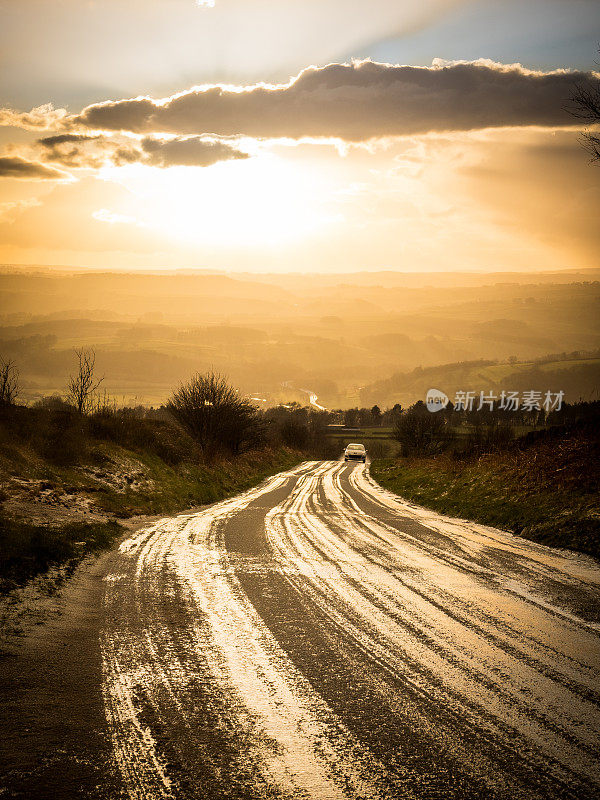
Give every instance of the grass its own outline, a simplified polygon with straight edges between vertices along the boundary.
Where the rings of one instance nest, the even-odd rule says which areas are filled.
[[[264,450],[247,453],[233,460],[221,462],[211,466],[188,463],[183,463],[175,467],[167,465],[155,455],[135,453],[136,460],[148,478],[148,486],[139,490],[127,489],[123,492],[104,488],[96,494],[96,504],[105,511],[121,517],[128,517],[145,514],[173,513],[189,507],[211,503],[239,493],[259,483],[268,476],[290,468],[299,462],[300,456],[297,452],[281,448],[277,450]]]
[[[425,458],[375,460],[371,466],[371,474],[380,484],[410,501],[448,515],[469,519],[504,529],[544,544],[576,550],[600,558],[600,446],[597,432],[587,429],[569,433],[551,432],[526,445],[516,444],[502,452],[459,460],[447,455]]]
[[[75,523],[54,527],[34,525],[0,516],[0,594],[6,594],[41,573],[46,572],[51,566],[65,566],[65,576],[69,576],[85,554],[92,553],[111,545],[121,532],[121,526],[112,521],[101,523]]]

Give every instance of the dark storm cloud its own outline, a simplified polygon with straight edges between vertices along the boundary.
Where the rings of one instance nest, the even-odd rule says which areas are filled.
[[[0,177],[13,178],[43,180],[55,180],[67,178],[65,174],[53,168],[37,162],[32,162],[17,156],[8,156],[6,157],[0,157]]]
[[[238,150],[227,143],[203,139],[199,137],[179,138],[168,140],[162,140],[149,137],[142,140],[142,147],[148,155],[148,164],[164,167],[181,165],[190,166],[209,166],[219,161],[249,158],[248,154]]]
[[[489,62],[455,63],[427,68],[388,65],[366,61],[352,64],[331,64],[322,68],[309,67],[288,84],[276,86],[258,85],[238,90],[222,86],[200,87],[160,101],[144,98],[114,101],[91,105],[69,120],[70,124],[92,129],[129,131],[139,133],[213,134],[223,136],[247,135],[257,137],[339,137],[348,141],[359,141],[377,137],[454,130],[470,130],[490,127],[535,125],[554,126],[573,124],[573,119],[565,109],[576,84],[586,85],[595,79],[590,73],[557,71],[548,73],[527,71],[518,65],[507,66]]]

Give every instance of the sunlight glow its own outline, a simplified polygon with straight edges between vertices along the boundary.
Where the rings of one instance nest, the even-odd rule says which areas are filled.
[[[136,222],[136,217],[114,213],[107,209],[103,208],[92,213],[93,218],[101,222],[105,222],[111,224],[130,224]]]
[[[322,201],[330,194],[330,189],[316,171],[306,171],[270,153],[262,153],[247,160],[222,162],[206,168],[177,167],[161,169],[138,165],[103,168],[100,177],[105,180],[122,184],[136,197],[137,222],[183,242],[215,246],[278,245],[304,238],[335,219],[325,211]],[[114,214],[119,216],[124,212],[115,209]]]

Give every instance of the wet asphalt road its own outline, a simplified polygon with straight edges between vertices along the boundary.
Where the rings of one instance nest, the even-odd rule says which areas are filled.
[[[515,798],[600,798],[600,623],[600,567],[589,559],[549,549],[482,526],[443,518],[405,503],[374,484],[363,465],[311,461],[245,494],[192,515],[164,520],[126,540],[105,579],[105,619],[101,638],[104,701],[113,751],[126,795],[133,798]]]
[[[191,514],[162,520],[133,534],[66,592],[65,613],[41,631],[20,658],[0,663],[0,798],[122,800],[261,798],[328,798],[600,799],[600,565],[588,558],[554,550],[476,524],[448,519],[407,504],[374,484],[363,465],[311,461],[272,478],[248,493]]]

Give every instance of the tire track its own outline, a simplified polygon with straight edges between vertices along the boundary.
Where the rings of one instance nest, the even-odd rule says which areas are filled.
[[[599,653],[596,626],[535,602],[535,611],[546,627],[565,638],[575,638],[592,664],[538,663],[523,647],[518,626],[512,635],[508,647],[499,647],[491,613],[487,613],[476,628],[453,612],[457,598],[477,617],[477,602],[482,596],[485,602],[503,600],[499,585],[481,586],[481,574],[490,570],[467,557],[433,558],[439,548],[398,531],[365,514],[351,496],[341,490],[338,478],[349,469],[334,464],[323,482],[323,490],[315,493],[311,484],[298,485],[294,494],[266,516],[269,540],[282,562],[291,561],[302,579],[295,588],[326,613],[329,619],[391,671],[434,695],[438,704],[460,708],[473,727],[488,721],[487,734],[520,754],[562,783],[564,790],[576,783],[587,793],[590,779],[596,792],[600,784],[596,756],[598,745],[597,666]],[[517,621],[528,613],[522,591],[509,590],[521,606],[508,616]],[[545,554],[555,574],[558,556],[550,550],[538,547],[536,554],[542,572]],[[394,562],[408,568],[403,578],[392,572]],[[362,467],[352,470],[351,479],[366,481]],[[588,577],[593,573],[586,559],[582,570]],[[494,539],[504,544],[502,532],[494,532]]]
[[[365,467],[333,462],[309,462],[233,499],[188,516],[164,520],[124,542],[114,572],[106,578],[106,624],[102,642],[105,704],[116,760],[131,798],[369,798],[561,798],[591,798],[600,795],[599,732],[600,627],[590,611],[600,598],[600,570],[591,560],[561,553],[482,526],[442,517],[403,502],[374,483]]]
[[[379,798],[380,770],[372,755],[348,733],[285,655],[241,590],[227,556],[219,542],[222,523],[294,481],[297,473],[287,473],[270,480],[262,487],[193,516],[163,521],[122,544],[122,571],[108,579],[106,597],[108,623],[103,641],[106,713],[112,732],[115,756],[131,798],[208,797],[313,797],[336,800],[346,797]],[[216,770],[194,734],[199,721],[214,726],[211,732],[224,741],[230,754],[224,775]],[[198,708],[197,695],[218,697],[216,713],[211,715]],[[176,621],[169,617],[174,609],[169,594],[180,614]],[[261,569],[269,569],[268,561],[261,561]]]

